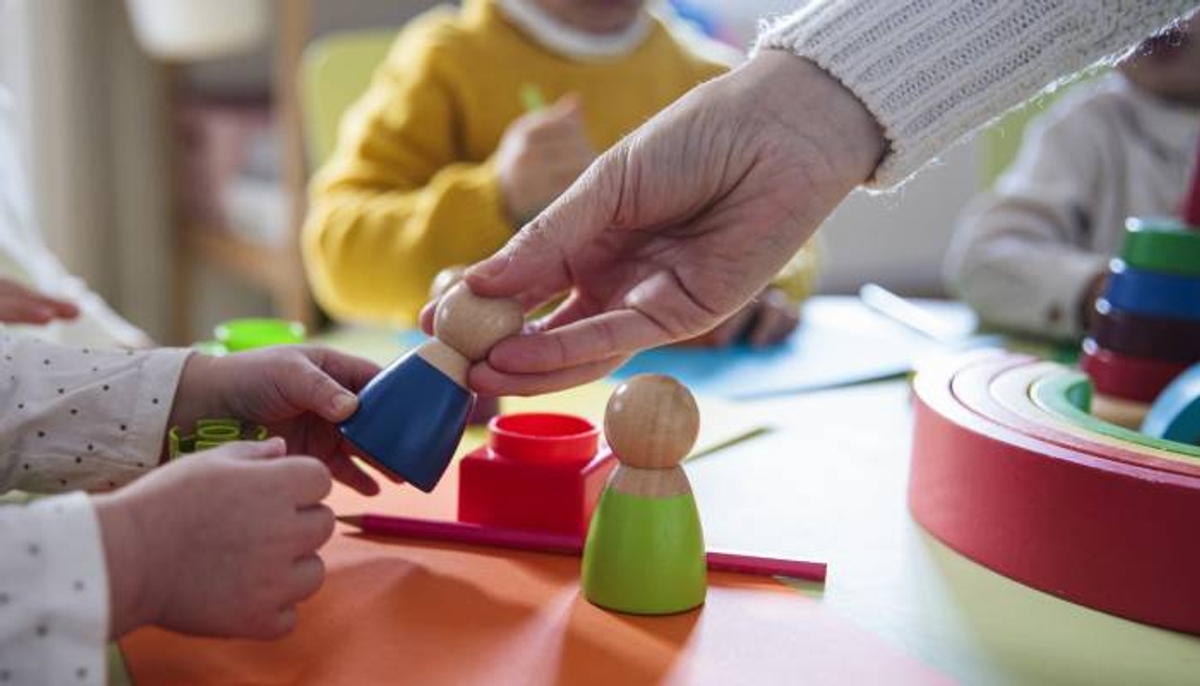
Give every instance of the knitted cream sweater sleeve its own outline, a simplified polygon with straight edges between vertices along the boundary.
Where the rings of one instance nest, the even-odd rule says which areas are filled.
[[[1197,0],[894,0],[813,0],[791,15],[765,25],[755,49],[786,49],[817,64],[848,87],[877,119],[890,143],[889,152],[877,169],[871,185],[881,187],[898,184],[940,152],[986,122],[1026,100],[1053,81],[1125,49],[1195,6]]]

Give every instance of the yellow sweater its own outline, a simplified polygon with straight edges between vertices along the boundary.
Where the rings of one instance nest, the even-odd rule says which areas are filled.
[[[504,210],[492,157],[507,126],[524,113],[520,95],[523,84],[536,84],[549,103],[572,91],[581,95],[587,135],[601,151],[697,84],[720,74],[725,68],[689,52],[657,21],[636,50],[612,61],[578,62],[551,52],[513,26],[489,0],[468,0],[462,10],[435,9],[417,18],[401,32],[367,92],[343,119],[337,149],[313,182],[303,240],[305,260],[316,298],[336,318],[411,326],[425,301],[432,278],[446,266],[475,263],[499,249],[515,231]],[[791,274],[789,291],[799,298],[811,286],[812,262],[804,259],[801,273]]]

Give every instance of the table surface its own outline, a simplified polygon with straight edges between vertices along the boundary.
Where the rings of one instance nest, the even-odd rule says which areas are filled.
[[[975,684],[1152,684],[1195,683],[1200,677],[1200,639],[1138,624],[1080,607],[1013,582],[953,552],[921,529],[906,510],[906,492],[912,420],[908,385],[899,380],[740,403],[742,410],[759,416],[774,431],[689,463],[687,467],[701,510],[706,538],[712,546],[822,558],[830,564],[826,584],[794,583],[796,591],[924,664],[959,681]],[[330,337],[327,342],[385,362],[399,350],[394,337],[353,330]]]

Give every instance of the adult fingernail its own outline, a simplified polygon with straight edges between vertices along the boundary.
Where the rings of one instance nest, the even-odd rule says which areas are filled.
[[[341,417],[347,417],[353,413],[357,408],[358,402],[355,395],[348,393],[339,393],[333,400],[332,405],[335,415]]]

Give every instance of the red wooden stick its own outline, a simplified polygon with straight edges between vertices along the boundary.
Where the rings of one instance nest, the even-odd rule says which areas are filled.
[[[1185,199],[1182,219],[1186,225],[1196,230],[1200,230],[1200,138],[1198,138],[1197,145],[1196,158],[1192,168],[1189,190]]]
[[[367,534],[394,537],[402,537],[571,555],[581,555],[583,546],[581,539],[575,536],[490,527],[467,523],[367,514],[355,516],[339,516],[339,521],[360,529]],[[817,581],[825,581],[827,565],[821,562],[762,557],[727,551],[710,550],[707,554],[707,565],[710,570],[762,576],[779,576]]]

